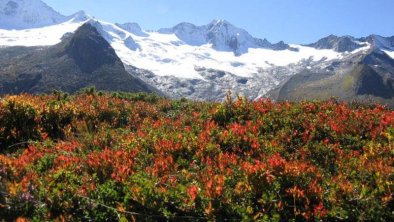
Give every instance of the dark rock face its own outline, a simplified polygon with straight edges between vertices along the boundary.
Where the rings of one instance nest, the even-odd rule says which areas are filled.
[[[375,49],[369,54],[364,57],[361,62],[362,63],[370,65],[385,66],[394,67],[394,61],[391,57],[387,56],[384,52]]]
[[[238,51],[239,47],[238,39],[234,36],[232,36],[229,41],[228,44],[228,45],[230,48],[231,49],[236,53]]]
[[[270,48],[272,44],[266,39],[256,39],[256,43],[261,47],[264,48]]]
[[[289,45],[285,43],[282,41],[279,42],[275,44],[272,44],[271,48],[274,50],[284,50],[289,48]]]
[[[389,76],[384,77],[378,74],[378,73],[368,66],[364,66],[360,73],[360,77],[358,81],[358,87],[356,90],[356,94],[359,95],[370,95],[383,98],[386,99],[390,99],[394,97],[394,93],[392,83],[394,79]]]
[[[0,49],[0,94],[28,92],[26,93],[33,93],[50,92],[54,90],[61,90],[67,92],[74,92],[84,87],[93,86],[100,90],[135,92],[158,92],[156,89],[143,82],[143,81],[127,72],[113,49],[98,32],[95,27],[88,23],[82,26],[72,35],[66,36],[62,42],[54,46],[48,47],[12,47]]]
[[[102,38],[95,28],[87,23],[80,28],[69,41],[66,47],[66,51],[69,56],[74,59],[75,62],[81,70],[83,72],[90,73],[105,65],[113,65],[117,62],[120,62],[120,60],[113,49],[106,40]]]

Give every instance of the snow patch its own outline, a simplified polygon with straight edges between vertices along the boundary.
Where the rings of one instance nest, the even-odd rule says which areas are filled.
[[[62,37],[66,34],[68,35],[73,32],[81,26],[85,22],[65,22],[60,24],[56,25],[39,28],[20,30],[8,30],[0,29],[0,45],[5,46],[47,46],[54,45],[61,42]]]
[[[383,50],[385,53],[393,59],[394,59],[394,51]]]
[[[355,54],[362,52],[365,52],[369,50],[370,50],[370,49],[372,45],[370,43],[366,42],[361,42],[359,43],[366,45],[362,47],[354,50],[350,53]]]

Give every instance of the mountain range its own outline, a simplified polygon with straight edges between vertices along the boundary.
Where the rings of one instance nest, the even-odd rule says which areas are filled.
[[[242,94],[251,99],[267,97],[277,100],[326,99],[334,96],[347,101],[376,102],[394,105],[394,37],[384,37],[376,35],[359,38],[348,36],[329,36],[307,45],[270,42],[266,39],[256,38],[243,29],[236,27],[226,20],[214,20],[206,25],[199,26],[184,22],[169,28],[163,28],[156,31],[144,31],[137,23],[115,24],[98,19],[81,11],[69,16],[63,16],[40,0],[0,0],[0,93],[39,92],[46,92],[56,89],[72,92],[84,87],[93,85],[102,90],[140,91],[157,92],[173,98],[185,98],[221,101],[228,90]]]

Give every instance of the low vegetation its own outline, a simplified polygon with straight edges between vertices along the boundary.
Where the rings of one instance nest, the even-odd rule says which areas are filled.
[[[371,107],[344,104],[331,100],[323,102],[277,103],[266,100],[252,102],[239,98],[233,101],[230,97],[223,103],[195,102],[184,100],[169,100],[146,94],[115,94],[88,91],[74,96],[58,93],[50,95],[27,95],[7,96],[0,101],[0,217],[5,220],[58,221],[156,221],[160,220],[183,221],[229,220],[234,221],[394,221],[393,179],[394,141],[394,111],[378,106]]]

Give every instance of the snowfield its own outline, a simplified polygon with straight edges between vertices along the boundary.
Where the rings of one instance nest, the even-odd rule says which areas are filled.
[[[383,50],[384,52],[392,58],[394,59],[394,51]]]

